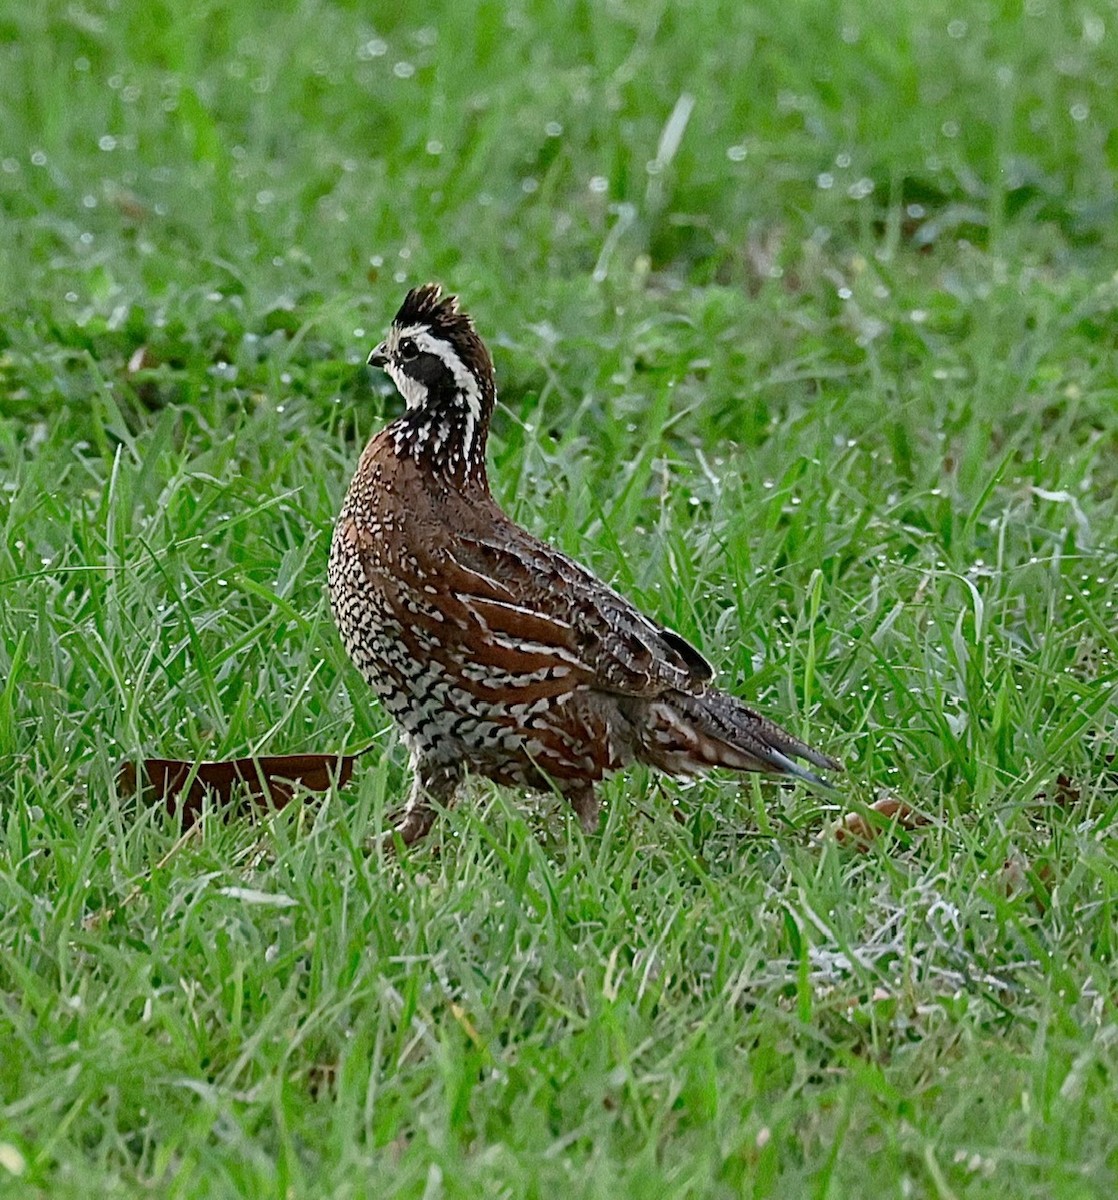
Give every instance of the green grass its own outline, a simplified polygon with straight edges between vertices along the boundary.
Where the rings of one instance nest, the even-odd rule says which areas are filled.
[[[1118,633],[1118,42],[1112,5],[616,3],[400,6],[200,3],[188,5],[7,5],[0,21],[0,1194],[22,1196],[1105,1197],[1118,1190],[1116,745]],[[478,786],[423,847],[394,862],[362,848],[408,785],[403,755],[338,644],[323,591],[330,525],[362,441],[398,404],[360,365],[409,284],[434,277],[458,290],[494,349],[502,392],[490,453],[495,491],[520,521],[566,548],[701,646],[730,685],[848,763],[838,800],[723,778],[677,786],[636,771],[608,783],[603,831],[587,839],[556,804]],[[351,788],[254,822],[209,815],[195,834],[113,792],[115,764],[142,753],[206,757],[352,748],[377,737]],[[857,852],[830,832],[845,811],[863,812],[887,788],[929,820]]]

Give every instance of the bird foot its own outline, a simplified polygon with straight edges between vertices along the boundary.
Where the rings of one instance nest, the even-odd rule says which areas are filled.
[[[564,793],[579,819],[584,834],[591,834],[597,830],[600,819],[600,803],[593,785],[569,790]]]
[[[404,847],[410,847],[421,840],[429,833],[437,818],[437,811],[427,805],[422,806],[408,806],[390,815],[388,819],[389,827],[366,841],[366,849],[372,851],[379,848],[386,854],[391,855],[397,851],[397,836]]]

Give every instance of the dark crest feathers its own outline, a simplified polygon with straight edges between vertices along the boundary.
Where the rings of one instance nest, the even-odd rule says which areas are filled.
[[[409,291],[394,319],[394,324],[402,327],[422,323],[431,326],[433,331],[447,333],[474,331],[473,323],[467,314],[459,310],[457,296],[452,295],[442,298],[440,284],[426,283]]]

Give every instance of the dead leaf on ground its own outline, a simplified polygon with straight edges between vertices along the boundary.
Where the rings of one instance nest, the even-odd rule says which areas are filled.
[[[1083,795],[1083,788],[1080,780],[1062,771],[1057,774],[1052,782],[1049,790],[1041,791],[1034,794],[1033,801],[1039,804],[1050,802],[1064,809],[1069,809],[1079,805]],[[1102,776],[1102,785],[1106,788],[1118,787],[1118,772],[1111,770],[1105,770]],[[1116,754],[1107,753],[1102,757],[1108,768],[1112,767],[1116,760]]]
[[[114,188],[111,192],[109,198],[121,216],[134,223],[144,222],[152,213],[148,204],[135,193],[125,188]]]
[[[1055,875],[1050,863],[1042,860],[1032,865],[1021,853],[1013,852],[1004,862],[996,877],[997,888],[1008,900],[1030,891],[1032,899],[1041,915],[1045,913],[1050,905],[1052,891],[1055,885]]]
[[[207,792],[219,804],[229,807],[229,813],[241,814],[253,807],[281,809],[292,799],[296,785],[317,792],[327,791],[334,781],[340,788],[349,783],[359,754],[307,754],[249,757],[232,760],[195,763],[185,760],[146,758],[137,765],[132,759],[121,764],[116,777],[118,793],[128,796],[150,791],[163,801],[169,815],[181,814],[183,828],[189,828],[199,818]]]
[[[874,841],[891,827],[912,831],[931,823],[929,818],[920,813],[907,802],[890,792],[876,799],[867,812],[849,812],[834,828],[835,839],[838,843],[863,851]]]

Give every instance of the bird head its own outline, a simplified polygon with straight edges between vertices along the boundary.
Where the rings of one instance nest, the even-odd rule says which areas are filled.
[[[488,393],[491,402],[493,391],[493,367],[488,351],[476,332],[471,318],[459,308],[456,295],[443,297],[439,284],[429,283],[410,290],[394,318],[386,338],[371,351],[367,363],[385,370],[403,397],[409,410],[417,410],[429,405],[440,406],[458,395],[465,400],[475,396],[481,408]]]
[[[443,297],[439,285],[430,282],[409,291],[384,340],[371,351],[367,363],[385,370],[403,397],[408,411],[393,425],[393,439],[398,454],[409,456],[437,474],[485,480],[485,444],[496,393],[492,360],[468,315],[459,309],[456,296]]]

